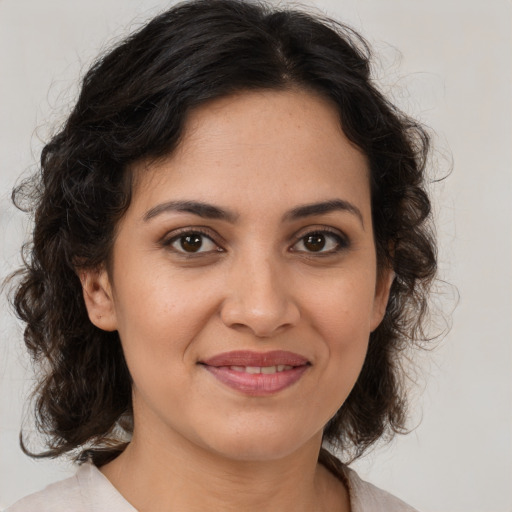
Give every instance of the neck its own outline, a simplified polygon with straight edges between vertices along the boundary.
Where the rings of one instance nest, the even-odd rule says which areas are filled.
[[[140,512],[187,512],[213,510],[250,512],[254,511],[305,512],[331,510],[349,510],[348,495],[342,483],[317,461],[321,443],[321,432],[298,451],[276,460],[252,461],[230,460],[181,439],[169,444],[160,443],[157,436],[137,436],[135,431],[133,440],[120,456],[100,469],[125,498]]]

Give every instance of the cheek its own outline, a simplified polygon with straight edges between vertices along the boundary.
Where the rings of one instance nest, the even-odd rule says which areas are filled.
[[[329,390],[333,414],[346,398],[357,380],[366,356],[371,328],[371,322],[373,307],[373,285],[369,279],[367,286],[360,286],[360,279],[355,281],[341,280],[336,284],[331,282],[329,286],[322,290],[318,288],[315,293],[309,295],[309,303],[312,310],[310,316],[313,322],[313,328],[320,336],[324,340],[322,358],[326,377],[329,383]]]
[[[323,336],[326,341],[326,348],[328,352],[328,372],[333,380],[338,382],[345,398],[357,379],[365,359],[369,342],[370,330],[362,324],[360,316],[350,310],[338,311],[326,312]]]
[[[131,264],[129,259],[126,264],[126,274],[115,280],[117,284],[114,294],[116,313],[119,319],[119,330],[129,334],[137,332],[141,336],[152,331],[152,339],[158,333],[168,339],[172,332],[173,337],[180,337],[182,330],[188,330],[192,319],[201,317],[201,312],[208,308],[208,298],[200,288],[185,275],[172,269],[168,262],[159,262],[149,258],[147,262],[141,257],[141,264]],[[202,283],[206,289],[206,283]]]
[[[128,366],[136,382],[136,373],[168,373],[170,366],[178,365],[188,354],[187,350],[204,323],[206,318],[214,308],[207,296],[192,287],[180,284],[180,279],[169,280],[163,277],[162,273],[153,274],[139,274],[138,278],[123,282],[122,287],[116,290],[116,314],[118,321],[118,330]]]
[[[331,278],[320,286],[318,282],[316,286],[309,289],[308,302],[310,310],[309,316],[313,319],[316,328],[324,334],[327,339],[338,340],[341,345],[349,345],[353,342],[357,344],[358,340],[367,339],[370,334],[374,310],[375,283],[370,271],[366,274],[360,273],[349,276],[341,275],[336,279]]]

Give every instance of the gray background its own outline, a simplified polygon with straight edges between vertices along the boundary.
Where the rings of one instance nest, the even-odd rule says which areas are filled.
[[[437,178],[447,173],[453,164],[453,172],[446,181],[432,186],[438,223],[441,277],[456,286],[461,297],[452,317],[452,329],[435,350],[420,357],[421,370],[415,377],[412,425],[419,425],[413,433],[377,450],[356,465],[362,475],[425,512],[512,512],[512,401],[511,284],[512,278],[511,187],[511,32],[512,4],[510,0],[317,0],[303,3],[317,7],[361,30],[371,42],[380,60],[375,71],[384,89],[407,111],[435,129]],[[0,0],[0,278],[4,277],[19,264],[19,248],[31,226],[10,204],[10,191],[21,173],[33,171],[43,139],[65,115],[76,93],[76,79],[90,61],[110,41],[129,31],[170,3],[156,0],[91,0],[84,2],[65,0]],[[22,455],[17,440],[26,395],[31,385],[29,364],[23,350],[21,330],[2,296],[0,304],[0,508],[56,479],[66,477],[73,469],[56,461],[36,462]],[[437,301],[449,314],[457,299],[454,287],[441,286]]]

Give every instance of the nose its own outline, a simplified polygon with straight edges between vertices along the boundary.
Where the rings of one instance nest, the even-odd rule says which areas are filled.
[[[225,325],[236,330],[251,332],[255,336],[261,338],[268,338],[296,325],[300,319],[300,310],[297,303],[294,299],[290,277],[284,273],[282,268],[268,260],[261,260],[249,262],[245,260],[236,264],[229,274],[227,292],[221,307],[220,317]]]

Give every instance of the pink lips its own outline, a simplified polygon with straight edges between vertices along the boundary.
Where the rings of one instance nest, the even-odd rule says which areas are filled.
[[[209,371],[213,376],[226,385],[245,394],[252,396],[265,396],[273,394],[286,388],[297,382],[310,365],[309,361],[304,357],[294,353],[285,351],[274,351],[262,353],[249,351],[234,351],[220,354],[201,362],[205,369]]]

